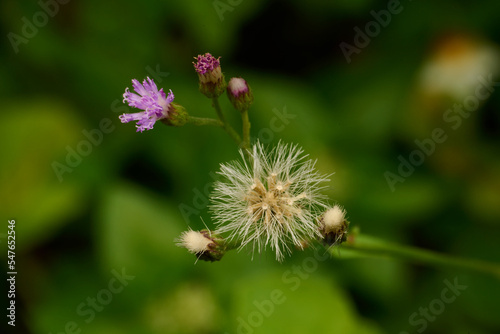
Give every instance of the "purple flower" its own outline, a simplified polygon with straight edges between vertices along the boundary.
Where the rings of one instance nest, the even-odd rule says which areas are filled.
[[[196,72],[197,72],[201,75],[205,75],[207,72],[211,72],[218,68],[220,72],[220,60],[219,62],[220,57],[218,58],[213,57],[210,53],[206,53],[205,55],[199,55],[194,58],[198,61],[195,63],[193,62]]]
[[[218,58],[213,57],[210,53],[206,53],[203,55],[199,55],[195,58],[197,61],[193,63],[196,72],[197,72],[199,79],[199,88],[200,92],[210,98],[218,97],[223,93],[227,85],[223,74],[221,69],[220,62],[220,57]]]
[[[125,114],[118,116],[122,123],[127,123],[131,121],[136,121],[137,132],[152,129],[156,121],[168,117],[170,104],[174,99],[174,95],[170,89],[169,93],[167,97],[163,89],[158,90],[155,82],[148,77],[141,83],[135,79],[132,80],[134,90],[139,94],[137,94],[130,92],[128,86],[123,95],[124,99],[123,102],[129,104],[129,106],[144,110],[144,111],[136,113]]]

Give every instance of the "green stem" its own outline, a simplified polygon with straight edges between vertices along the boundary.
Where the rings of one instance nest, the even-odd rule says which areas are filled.
[[[447,267],[471,270],[491,274],[500,280],[500,265],[495,263],[480,260],[457,257],[409,246],[405,246],[387,242],[383,240],[364,235],[357,235],[354,231],[353,235],[349,235],[346,242],[342,244],[342,248],[354,251],[356,253],[369,256],[378,256],[394,258],[419,264],[424,264],[436,267]],[[335,256],[335,252],[332,246],[330,253]]]
[[[191,116],[188,116],[188,123],[199,126],[209,125],[214,126],[223,127],[223,122],[217,119],[207,118],[203,118]]]
[[[251,149],[250,148],[250,130],[251,126],[248,115],[248,111],[246,110],[241,113],[242,120],[243,134],[243,139],[242,146],[247,150]]]
[[[239,145],[241,145],[241,138],[231,126],[231,125],[227,123],[223,114],[217,97],[213,97],[215,98],[212,98],[213,104],[214,109],[215,109],[219,119],[223,124],[222,126],[223,128],[235,142]]]

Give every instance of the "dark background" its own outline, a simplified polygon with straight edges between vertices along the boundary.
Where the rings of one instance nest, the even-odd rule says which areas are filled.
[[[499,281],[482,274],[412,265],[389,259],[342,257],[322,261],[292,285],[288,271],[309,261],[314,251],[297,252],[280,265],[270,250],[251,259],[249,251],[231,252],[218,263],[195,262],[195,258],[173,242],[186,227],[213,226],[203,193],[209,188],[220,163],[238,158],[237,147],[222,130],[206,127],[171,128],[158,123],[153,130],[136,134],[133,124],[120,124],[118,115],[130,109],[122,103],[122,94],[133,78],[152,77],[194,116],[215,117],[209,100],[198,92],[198,80],[191,63],[196,55],[207,52],[220,57],[225,77],[243,76],[254,90],[255,102],[250,111],[253,137],[271,146],[281,141],[299,143],[317,163],[320,173],[334,173],[327,195],[345,207],[352,226],[360,226],[361,232],[392,241],[456,255],[500,262],[499,92],[497,87],[458,125],[442,118],[454,104],[472,100],[481,77],[499,79],[499,1],[402,1],[395,15],[347,59],[339,46],[345,42],[355,47],[356,27],[361,30],[392,2],[368,0],[314,1],[73,1],[50,8],[51,17],[38,2],[6,0],[0,4],[0,88],[2,101],[0,126],[1,244],[6,246],[7,220],[16,219],[16,329],[22,333],[72,333],[271,333],[483,333],[499,333]],[[414,170],[391,188],[386,179],[387,171],[397,175],[401,157],[406,160],[418,147],[415,141],[428,141],[434,129],[443,129],[446,136]],[[430,321],[418,314],[413,323],[408,318],[421,307],[437,306],[446,283],[456,280],[467,288]],[[85,149],[85,131],[96,129],[108,118],[112,124],[97,143]],[[108,294],[113,271],[135,276],[119,293]],[[220,102],[231,123],[239,130],[239,117],[223,95]],[[276,289],[283,291],[284,302],[258,312]],[[285,112],[293,116],[278,131],[271,129],[272,119]],[[95,316],[91,318],[87,298],[97,298]],[[88,154],[68,159],[68,152],[81,149]],[[54,166],[69,168],[57,177]],[[187,216],[179,210],[187,206],[193,210]],[[39,24],[31,31],[26,22]]]

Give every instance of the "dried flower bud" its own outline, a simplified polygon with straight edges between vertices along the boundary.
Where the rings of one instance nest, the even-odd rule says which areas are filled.
[[[225,90],[227,85],[223,74],[221,70],[219,58],[213,57],[209,52],[204,55],[199,55],[194,58],[198,61],[193,62],[195,70],[198,74],[199,80],[199,89],[201,93],[210,98],[217,97],[221,95]]]
[[[200,259],[206,261],[219,261],[225,253],[225,247],[224,240],[208,230],[204,229],[205,230],[197,231],[189,230],[182,233],[178,240],[177,245],[185,248],[191,253],[195,254]]]
[[[234,77],[230,79],[227,88],[227,92],[229,99],[234,107],[241,112],[247,111],[253,102],[253,94],[251,88],[243,78],[236,78]]]
[[[323,241],[330,246],[334,244],[339,244],[345,241],[347,235],[347,231],[349,223],[345,218],[346,213],[344,209],[338,205],[333,206],[335,207],[329,209],[320,217],[319,224],[320,231],[323,237]]]

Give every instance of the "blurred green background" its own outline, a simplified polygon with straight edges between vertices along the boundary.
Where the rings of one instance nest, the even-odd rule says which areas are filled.
[[[283,263],[275,262],[272,250],[251,258],[249,251],[231,252],[218,263],[195,262],[195,257],[175,245],[173,240],[190,225],[194,230],[213,225],[206,207],[206,196],[220,163],[238,158],[236,147],[222,130],[211,128],[171,128],[158,123],[152,131],[136,133],[133,124],[120,124],[118,115],[131,109],[122,103],[122,94],[133,78],[153,77],[161,88],[173,90],[176,102],[185,106],[192,116],[214,117],[209,100],[198,92],[192,57],[207,52],[220,57],[225,77],[243,76],[254,90],[255,102],[250,111],[253,137],[273,146],[280,140],[301,144],[323,173],[334,173],[327,195],[346,207],[351,224],[359,226],[362,232],[396,242],[461,256],[500,262],[500,93],[496,86],[468,116],[450,123],[443,118],[448,109],[471,99],[480,83],[478,77],[498,79],[500,31],[498,1],[401,1],[349,0],[327,1],[94,1],[45,2],[4,0],[0,6],[1,57],[0,188],[2,227],[0,237],[2,253],[6,255],[7,219],[16,219],[17,320],[15,329],[1,321],[8,333],[302,333],[500,333],[500,282],[481,274],[413,265],[387,259],[342,257],[314,261],[314,250],[296,252]],[[442,128],[447,137],[410,175],[390,189],[385,172],[397,174],[401,156],[406,160],[417,147],[415,140],[428,140],[435,128]],[[440,310],[441,293],[455,279],[468,288]],[[97,145],[85,146],[85,132],[100,128],[102,122],[112,122]],[[228,117],[238,129],[239,118],[224,95],[220,101]],[[385,24],[371,24],[368,38],[356,37],[377,15]],[[285,112],[291,116],[277,129],[273,119]],[[357,49],[347,59],[340,45],[344,42]],[[430,306],[436,311],[426,319],[419,311]],[[85,152],[80,158],[66,158],[70,150]],[[6,280],[6,257],[2,254],[2,282]],[[300,275],[292,271],[305,265],[308,270]],[[114,278],[124,274],[132,276],[120,283]],[[58,176],[53,166],[68,166]],[[384,17],[389,5],[395,13]]]

